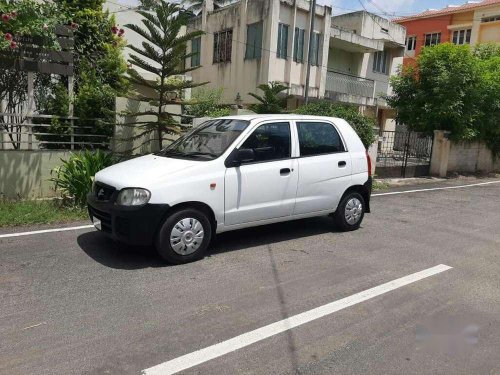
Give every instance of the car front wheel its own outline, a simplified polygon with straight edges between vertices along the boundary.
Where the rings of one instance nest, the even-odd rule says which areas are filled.
[[[361,194],[354,192],[350,192],[343,197],[334,215],[334,220],[339,229],[343,231],[352,231],[358,229],[360,226],[364,217],[365,209],[365,202]]]
[[[195,209],[187,209],[177,210],[167,218],[159,231],[156,243],[156,248],[161,257],[171,264],[182,264],[201,259],[209,245],[211,240],[212,229],[210,221],[204,213]]]

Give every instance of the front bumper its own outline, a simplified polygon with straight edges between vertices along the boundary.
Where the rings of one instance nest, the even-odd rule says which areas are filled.
[[[126,207],[115,205],[113,201],[98,201],[91,192],[87,197],[88,209],[90,220],[94,222],[96,218],[100,223],[100,230],[113,239],[122,242],[132,245],[141,246],[149,246],[153,244],[155,236],[159,227],[163,221],[170,206],[166,204],[148,204],[138,207]]]

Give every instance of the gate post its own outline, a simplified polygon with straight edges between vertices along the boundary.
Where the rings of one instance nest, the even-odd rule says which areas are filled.
[[[434,130],[434,137],[430,169],[430,174],[434,176],[446,177],[447,173],[450,150],[451,143],[449,139],[451,132],[447,131],[439,130]]]

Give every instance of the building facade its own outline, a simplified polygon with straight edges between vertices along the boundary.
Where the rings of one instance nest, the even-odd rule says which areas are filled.
[[[419,54],[423,47],[448,42],[459,45],[491,42],[500,43],[500,0],[485,0],[481,1],[469,1],[461,5],[452,5],[440,10],[433,9],[408,17],[400,18],[394,21],[407,28],[407,32],[404,63],[411,63]]]
[[[289,86],[289,94],[294,97],[289,102],[290,108],[296,108],[304,99],[311,18],[311,2],[306,0],[242,0],[214,11],[213,2],[209,0],[200,15],[191,21],[187,30],[203,30],[205,35],[192,41],[189,48],[194,55],[188,65],[199,68],[191,72],[192,79],[197,82],[209,82],[208,86],[224,89],[224,102],[233,103],[238,93],[246,105],[253,102],[248,92],[257,92],[257,86],[273,81],[279,81]],[[309,96],[314,99],[327,99],[358,105],[366,112],[378,117],[382,128],[393,117],[381,95],[390,93],[389,78],[402,63],[405,39],[405,28],[388,20],[363,11],[332,17],[331,7],[317,5],[315,11],[315,26],[313,32]]]

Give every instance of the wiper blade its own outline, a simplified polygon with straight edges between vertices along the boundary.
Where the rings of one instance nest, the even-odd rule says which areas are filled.
[[[217,157],[218,155],[214,153],[204,152],[190,152],[185,154],[185,155],[194,156],[204,156]]]

